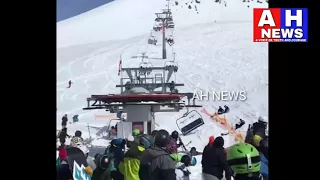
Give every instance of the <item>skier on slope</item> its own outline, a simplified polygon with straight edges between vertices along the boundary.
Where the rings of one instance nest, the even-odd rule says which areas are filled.
[[[179,133],[177,131],[173,131],[171,134],[169,142],[166,148],[166,150],[170,153],[176,153],[178,152],[178,148],[183,145],[183,144],[180,138],[179,137]],[[179,143],[177,143],[178,141],[179,139]]]
[[[66,128],[66,127],[68,120],[67,114],[66,114],[62,117],[62,121],[61,124],[62,128]]]
[[[268,161],[264,158],[263,154],[260,154],[255,147],[254,148],[251,144],[245,143],[238,143],[228,148],[227,156],[228,162],[229,167],[231,168],[234,179],[235,180],[268,180]]]
[[[71,88],[72,82],[73,81],[69,80],[68,85],[67,89],[68,88]]]
[[[65,145],[66,137],[70,138],[70,135],[67,134],[67,128],[63,128],[58,134],[58,138],[62,147],[63,146]]]
[[[79,115],[74,115],[72,119],[73,119],[73,123],[80,121],[79,120],[78,116],[79,118]]]

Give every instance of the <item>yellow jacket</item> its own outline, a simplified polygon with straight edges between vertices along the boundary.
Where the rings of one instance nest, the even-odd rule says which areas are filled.
[[[139,175],[140,164],[140,160],[142,155],[145,150],[145,148],[141,146],[133,146],[126,152],[124,156],[124,160],[120,162],[119,167],[120,172],[124,175],[124,180],[140,180]]]

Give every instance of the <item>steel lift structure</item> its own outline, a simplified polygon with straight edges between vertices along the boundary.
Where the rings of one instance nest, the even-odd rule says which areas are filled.
[[[120,79],[120,84],[115,86],[120,89],[120,94],[96,95],[91,95],[91,97],[87,98],[87,107],[83,108],[84,110],[103,109],[112,113],[117,113],[117,115],[124,113],[126,114],[126,118],[119,118],[122,120],[117,123],[116,133],[118,138],[126,138],[131,134],[133,129],[139,129],[142,133],[150,134],[155,128],[155,113],[160,112],[178,112],[184,108],[187,108],[187,112],[180,118],[176,122],[179,128],[184,135],[189,133],[204,124],[203,120],[200,114],[194,110],[189,112],[189,107],[203,107],[200,105],[196,105],[193,93],[180,93],[177,88],[185,85],[181,83],[176,83],[172,76],[178,72],[178,65],[174,60],[167,63],[162,67],[155,67],[147,60],[151,59],[142,52],[142,56],[135,56],[131,58],[142,58],[142,61],[138,67],[132,68],[121,68],[122,76]],[[166,47],[165,28],[166,22],[172,20],[171,12],[169,8],[162,13],[156,13],[157,17],[156,21],[161,21],[163,25],[162,42],[162,58],[163,60],[167,59]]]
[[[98,95],[91,95],[91,97],[87,98],[87,107],[83,110],[101,109],[105,109],[111,113],[126,113],[127,118],[120,121],[117,125],[117,137],[125,138],[131,133],[133,129],[140,129],[142,132],[150,134],[155,128],[155,113],[160,112],[177,112],[186,107],[203,107],[200,105],[196,105],[193,97],[193,93],[178,93],[176,87],[184,86],[184,84],[176,83],[170,79],[175,71],[175,66],[165,66],[163,67],[141,68],[122,68],[122,72],[126,72],[127,76],[120,79],[120,84],[115,86],[120,88],[120,94]],[[151,72],[149,75],[139,72]],[[182,99],[186,98],[187,102]]]

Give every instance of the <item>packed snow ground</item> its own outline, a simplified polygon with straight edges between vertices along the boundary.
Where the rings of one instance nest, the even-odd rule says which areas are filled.
[[[168,61],[172,56],[172,52],[176,52],[176,60],[179,65],[179,70],[175,77],[177,83],[184,83],[185,87],[179,88],[180,92],[208,91],[213,90],[224,90],[247,91],[247,101],[197,101],[211,112],[216,111],[218,106],[228,105],[231,110],[227,116],[233,124],[238,122],[240,118],[246,120],[246,124],[240,129],[245,132],[248,124],[253,122],[260,116],[268,116],[268,74],[267,43],[252,43],[252,7],[267,7],[267,3],[257,4],[253,2],[245,3],[240,0],[227,0],[227,7],[210,0],[203,0],[197,5],[198,15],[194,10],[179,6],[174,6],[174,1],[170,2],[176,27],[174,32],[169,30],[166,34],[173,35],[175,42],[174,48],[168,47]],[[73,115],[79,114],[80,123],[68,125],[68,131],[72,134],[77,130],[82,130],[84,138],[89,137],[88,124],[92,127],[103,127],[109,122],[95,119],[95,115],[108,115],[105,110],[85,111],[81,109],[86,106],[86,98],[93,94],[99,94],[120,93],[115,85],[120,83],[120,79],[117,74],[120,55],[123,61],[123,67],[138,67],[140,60],[130,58],[143,52],[152,57],[161,57],[161,43],[155,47],[147,44],[147,40],[154,23],[155,13],[164,8],[167,2],[163,0],[135,0],[133,4],[132,0],[118,0],[78,16],[57,23],[57,109],[57,128],[60,129],[62,114],[68,114],[70,122]],[[188,147],[195,146],[199,151],[207,144],[209,135],[218,136],[226,131],[209,119],[205,114],[201,113],[206,124],[190,135],[181,138],[186,142],[193,141]],[[159,126],[158,129],[166,129],[170,132],[176,129],[176,121],[185,111],[177,113],[156,113],[156,122]],[[91,137],[94,138],[91,145],[106,146],[108,141],[97,138],[97,128],[89,128]],[[196,167],[192,167],[191,179],[199,179],[201,175],[201,155]],[[226,147],[235,143],[232,137],[224,136]],[[154,66],[163,66],[166,60],[150,60]],[[71,89],[66,89],[69,79],[74,82]],[[154,34],[160,41],[160,34]],[[178,1],[182,4],[190,1]],[[202,108],[198,108],[199,113]]]

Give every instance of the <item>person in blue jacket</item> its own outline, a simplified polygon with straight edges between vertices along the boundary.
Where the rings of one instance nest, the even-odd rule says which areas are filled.
[[[109,155],[113,160],[113,167],[110,169],[111,173],[111,178],[115,180],[123,180],[124,178],[122,174],[120,173],[119,168],[120,161],[123,160],[124,155],[124,151],[126,143],[126,142],[124,139],[120,138],[116,138],[116,139],[111,140],[109,148],[106,149],[106,153],[104,153]]]

